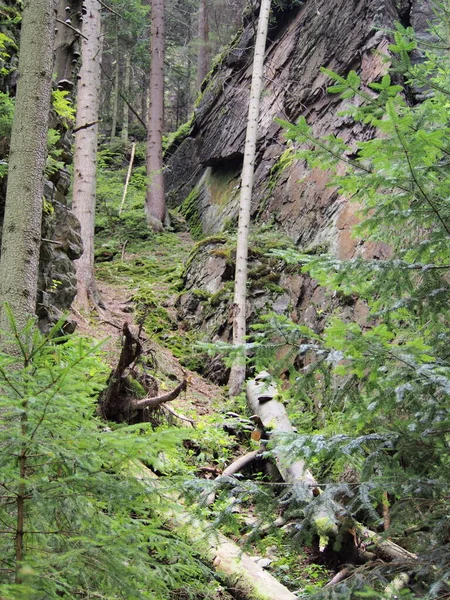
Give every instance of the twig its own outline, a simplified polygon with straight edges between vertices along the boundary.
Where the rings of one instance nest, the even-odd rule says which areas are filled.
[[[101,6],[111,13],[117,16],[122,19],[125,18],[109,6],[105,4],[102,0],[98,0]]]
[[[80,30],[74,27],[69,23],[58,18],[55,20],[59,23],[64,25],[75,32],[86,40],[88,40],[88,37],[83,34]]]

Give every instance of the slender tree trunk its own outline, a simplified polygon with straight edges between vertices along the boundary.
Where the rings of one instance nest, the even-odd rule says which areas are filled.
[[[129,99],[130,97],[131,66],[131,52],[127,50],[125,60],[125,72],[123,93],[125,98]],[[129,133],[129,108],[127,102],[123,102],[123,116],[121,136],[122,140],[128,141]]]
[[[261,4],[255,48],[249,106],[240,195],[240,204],[237,241],[235,285],[233,311],[233,344],[241,346],[245,345],[246,327],[247,268],[248,258],[248,242],[250,221],[252,192],[254,173],[254,164],[256,152],[257,132],[261,91],[262,85],[265,48],[271,4],[271,0],[262,0]],[[244,356],[241,360],[236,359],[232,367],[229,380],[229,392],[231,396],[239,394],[244,383],[246,367]]]
[[[113,81],[113,88],[111,102],[112,123],[111,126],[111,140],[116,137],[117,130],[118,112],[119,90],[119,80],[120,62],[119,39],[118,33],[116,30],[116,37],[115,42],[116,46]],[[117,28],[117,22],[116,25]]]
[[[3,226],[0,268],[0,299],[9,303],[20,327],[25,324],[28,316],[35,314],[41,233],[42,205],[44,182],[44,171],[47,152],[47,134],[51,95],[51,85],[56,18],[56,0],[24,0],[19,63],[19,72],[9,160],[7,193]],[[4,309],[0,304],[0,330],[8,329],[8,324]]]
[[[207,9],[206,0],[200,0],[198,20],[198,35],[199,45],[197,61],[197,90],[199,91],[202,83],[208,71],[208,49],[209,33]]]
[[[162,138],[164,111],[164,0],[152,0],[151,9],[152,24],[151,31],[151,66],[149,88],[149,100],[147,160],[147,173],[149,177],[149,184],[147,189],[146,208],[147,221],[152,228],[159,229],[163,227],[166,211],[163,172],[162,147]]]
[[[91,300],[97,304],[98,296],[94,275],[94,228],[96,193],[96,174],[100,84],[101,55],[102,49],[100,3],[96,0],[85,0],[84,4],[86,12],[83,22],[83,35],[88,39],[82,38],[82,64],[79,76],[74,161],[73,204],[73,211],[80,221],[84,253],[76,262],[77,276],[77,295],[75,302],[79,308],[88,309]]]

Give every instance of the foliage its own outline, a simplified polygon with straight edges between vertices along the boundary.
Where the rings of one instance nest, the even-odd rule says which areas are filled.
[[[337,308],[321,334],[273,314],[258,329],[259,364],[268,365],[268,347],[276,348],[291,348],[289,355],[294,411],[315,413],[304,435],[286,438],[283,457],[304,457],[329,484],[313,503],[324,504],[338,524],[357,515],[376,528],[382,526],[382,494],[389,496],[391,524],[389,534],[420,554],[415,569],[421,572],[409,585],[422,598],[440,598],[449,593],[448,524],[444,525],[449,506],[446,487],[450,474],[450,463],[447,458],[450,426],[449,402],[450,390],[448,276],[450,265],[450,215],[448,158],[450,151],[449,76],[448,30],[439,24],[448,22],[450,5],[446,0],[436,3],[438,18],[433,32],[440,42],[421,50],[423,61],[413,65],[409,54],[419,46],[412,29],[397,25],[390,50],[394,55],[392,72],[365,87],[356,71],[344,77],[323,68],[334,84],[328,91],[347,101],[346,117],[372,126],[379,136],[350,146],[333,134],[318,140],[303,117],[294,125],[284,122],[286,137],[294,142],[297,158],[330,172],[330,183],[360,207],[361,220],[354,233],[368,243],[385,244],[385,259],[369,259],[359,256],[343,262],[334,256],[277,251],[274,255],[303,265],[304,271],[332,290],[339,301],[352,307],[357,299],[365,301],[371,312],[364,326],[342,319]],[[366,577],[354,577],[341,596],[330,591],[330,597],[349,597],[351,587],[382,586],[382,579]],[[344,474],[346,464],[353,470],[357,485],[331,484]],[[407,99],[420,93],[422,102],[411,102]],[[399,86],[399,73],[405,83]],[[313,509],[306,507],[305,517]]]
[[[49,129],[47,135],[47,148],[48,152],[45,170],[46,177],[50,177],[60,170],[64,168],[64,163],[60,159],[63,152],[61,148],[58,148],[58,142],[60,141],[61,135],[57,130],[53,129]]]
[[[4,77],[11,73],[12,69],[9,63],[9,59],[11,58],[10,49],[17,52],[17,47],[14,42],[9,36],[2,32],[0,32],[0,77]]]
[[[130,467],[137,458],[149,464],[160,464],[161,451],[170,455],[184,435],[166,430],[164,436],[154,433],[149,426],[107,428],[96,416],[96,398],[105,381],[107,371],[99,356],[99,346],[80,338],[57,337],[59,323],[46,338],[40,335],[31,321],[22,331],[18,331],[11,316],[12,334],[2,336],[3,349],[6,343],[13,353],[0,352],[0,454],[1,482],[0,511],[2,526],[0,537],[2,580],[0,594],[6,600],[18,599],[99,597],[118,598],[168,598],[173,590],[200,590],[207,573],[193,557],[193,548],[164,528],[155,512],[159,503],[171,503],[167,491],[170,487],[141,481],[132,476]]]
[[[52,105],[54,110],[60,119],[63,125],[67,128],[71,124],[75,123],[75,117],[76,111],[69,97],[68,98],[69,92],[68,91],[60,90],[52,90]]]

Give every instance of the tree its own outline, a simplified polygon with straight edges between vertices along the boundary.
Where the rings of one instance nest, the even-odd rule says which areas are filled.
[[[241,183],[239,216],[237,240],[235,286],[234,291],[233,314],[233,345],[242,347],[245,343],[246,331],[247,266],[248,258],[248,240],[250,223],[251,205],[259,114],[260,99],[262,86],[265,47],[267,35],[271,4],[270,0],[262,0],[260,11],[253,63],[253,67],[244,155]],[[229,381],[230,395],[235,396],[241,391],[245,376],[246,366],[242,359],[236,358],[232,366]]]
[[[191,545],[169,532],[157,513],[157,505],[161,502],[167,507],[171,502],[154,480],[144,483],[131,472],[131,465],[140,458],[151,465],[160,451],[174,453],[181,437],[173,430],[162,436],[146,424],[140,424],[139,431],[132,428],[107,429],[96,414],[96,397],[104,384],[106,369],[98,354],[100,345],[78,339],[54,338],[59,325],[46,338],[39,334],[30,321],[10,357],[0,351],[0,467],[1,475],[0,516],[2,524],[0,532],[0,597],[4,600],[56,600],[60,598],[137,598],[161,600],[177,596],[176,590],[191,588],[192,594],[204,585],[209,573],[193,555]],[[19,333],[13,319],[10,325],[14,333]]]
[[[206,0],[200,0],[199,6],[198,23],[198,40],[199,44],[197,60],[197,90],[199,90],[208,70],[208,17]]]
[[[12,129],[8,176],[8,184],[3,228],[0,267],[0,297],[2,301],[8,301],[20,327],[26,324],[27,317],[35,314],[41,233],[42,201],[44,182],[44,171],[47,148],[47,133],[51,94],[51,84],[56,18],[56,0],[24,0],[16,104]],[[0,330],[9,328],[9,322],[2,307],[0,307]]]
[[[147,172],[149,179],[145,208],[148,224],[155,229],[162,229],[166,214],[166,209],[163,172],[162,139],[164,115],[164,27],[165,23],[164,12],[164,0],[152,0],[151,7],[151,66],[149,86],[150,103],[148,117],[147,168]]]
[[[99,298],[94,275],[94,229],[96,194],[96,179],[98,124],[100,93],[102,45],[100,3],[96,0],[85,0],[84,4],[86,13],[83,20],[82,61],[79,77],[77,99],[77,111],[75,131],[74,171],[72,210],[80,221],[83,246],[83,255],[76,261],[77,279],[77,294],[75,302],[78,307],[88,310],[90,303],[98,304]]]

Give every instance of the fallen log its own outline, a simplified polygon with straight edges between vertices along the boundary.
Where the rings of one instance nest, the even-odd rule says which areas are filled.
[[[289,417],[282,403],[277,400],[278,392],[269,373],[262,372],[247,383],[247,401],[251,411],[258,416],[266,431],[277,434],[294,433]],[[397,560],[408,561],[417,561],[417,555],[408,551],[391,541],[355,521],[351,529],[346,530],[355,537],[355,546],[357,537],[367,545],[373,546],[374,551],[381,559],[393,561]],[[282,477],[288,483],[302,482],[309,486],[311,499],[322,492],[312,473],[307,469],[304,460],[298,460],[286,465],[276,457],[276,463]],[[338,527],[332,523],[329,517],[318,513],[315,518],[315,523],[321,542],[320,541],[321,551],[324,547],[323,542],[328,542],[327,538],[338,534]],[[272,441],[276,445],[276,436]]]
[[[239,457],[224,470],[223,473],[215,478],[216,483],[217,483],[226,478],[231,477],[240,471],[245,467],[250,464],[260,455],[263,450],[262,448],[258,449],[259,450],[249,452]],[[216,497],[216,492],[214,489],[208,496],[206,500],[206,505],[208,506],[212,505],[215,501]]]
[[[199,548],[199,552],[203,560],[213,568],[218,579],[231,594],[232,596],[241,600],[296,600],[296,596],[277,580],[260,566],[235,543],[222,534],[212,531],[210,524],[190,515],[178,498],[171,497],[169,503],[165,500],[156,505],[152,499],[152,508],[168,521],[170,527],[183,529],[194,545]],[[127,470],[145,484],[154,483],[158,478],[151,470],[138,461],[134,461]]]
[[[284,433],[295,433],[284,406],[277,400],[278,392],[269,373],[262,372],[247,383],[247,401],[253,414],[257,415],[264,429],[269,432]],[[287,465],[283,464],[276,456],[275,460],[277,467],[284,481],[291,483],[300,481],[310,486],[310,496],[319,493],[319,488],[315,479],[311,472],[306,468],[304,461],[299,460]]]

